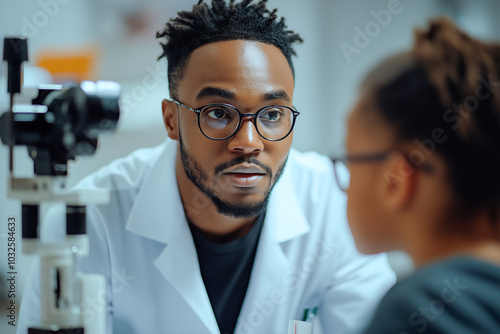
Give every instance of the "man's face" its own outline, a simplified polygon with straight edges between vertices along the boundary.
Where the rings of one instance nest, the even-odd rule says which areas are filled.
[[[196,113],[185,108],[174,106],[170,103],[163,113],[170,111],[177,116],[171,118],[172,127],[169,131],[169,136],[179,141],[179,154],[184,172],[188,179],[212,201],[219,213],[235,217],[249,217],[257,215],[265,209],[268,196],[284,167],[292,141],[292,134],[280,141],[269,141],[259,136],[250,118],[245,118],[237,133],[229,139],[217,141],[206,138],[199,130]],[[286,59],[279,49],[274,46],[252,41],[236,40],[207,44],[197,49],[192,53],[177,91],[177,99],[186,105],[197,109],[211,103],[225,103],[233,105],[242,113],[254,113],[267,105],[277,105],[292,106],[294,84],[292,72]]]

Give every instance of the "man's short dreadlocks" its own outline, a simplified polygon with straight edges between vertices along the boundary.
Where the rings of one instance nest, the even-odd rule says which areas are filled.
[[[266,0],[261,0],[257,3],[251,4],[253,0],[246,0],[236,3],[232,0],[228,3],[224,0],[212,0],[211,7],[202,0],[198,4],[193,6],[192,12],[185,11],[179,12],[177,17],[170,20],[163,31],[157,33],[157,38],[167,37],[167,43],[160,43],[164,50],[159,59],[165,56],[168,61],[168,70],[169,88],[171,96],[175,97],[177,88],[191,54],[194,50],[206,44],[237,39],[256,41],[276,46],[285,55],[293,74],[294,70],[291,58],[295,53],[292,47],[293,42],[302,42],[300,36],[292,31],[286,29],[284,18],[278,19],[276,14],[277,8],[271,11],[266,8]]]

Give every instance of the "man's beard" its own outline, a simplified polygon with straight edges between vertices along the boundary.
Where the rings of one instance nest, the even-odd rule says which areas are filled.
[[[182,137],[179,133],[179,142],[181,159],[185,174],[190,181],[211,200],[218,213],[235,218],[239,218],[256,217],[266,210],[270,194],[276,183],[283,173],[288,157],[285,160],[279,167],[274,178],[271,169],[253,158],[247,158],[241,157],[234,159],[227,163],[221,164],[214,169],[214,177],[222,171],[232,166],[246,162],[255,164],[266,170],[269,180],[269,187],[262,200],[252,204],[240,203],[234,203],[221,199],[215,185],[211,187],[208,184],[208,177],[201,167],[191,154],[188,153],[183,144]]]

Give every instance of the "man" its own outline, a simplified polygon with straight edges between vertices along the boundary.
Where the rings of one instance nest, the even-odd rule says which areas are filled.
[[[216,0],[209,5],[201,1],[189,12],[180,12],[157,37],[168,39],[162,46],[168,61],[168,75],[171,100],[162,101],[163,118],[170,140],[157,148],[141,150],[108,166],[81,182],[77,188],[109,188],[112,192],[110,205],[88,207],[88,226],[92,252],[83,264],[84,271],[104,273],[108,281],[108,328],[116,333],[286,333],[289,319],[302,319],[305,309],[317,309],[325,333],[357,333],[363,328],[380,298],[395,281],[384,256],[362,256],[355,249],[345,218],[345,199],[336,188],[330,161],[316,154],[302,154],[290,149],[294,124],[300,113],[293,107],[294,77],[292,61],[293,43],[301,41],[299,36],[287,30],[283,21],[266,8],[266,1],[233,3]],[[28,289],[26,306],[36,293],[36,285]],[[23,319],[21,332],[28,321]],[[307,117],[306,110],[299,117]]]

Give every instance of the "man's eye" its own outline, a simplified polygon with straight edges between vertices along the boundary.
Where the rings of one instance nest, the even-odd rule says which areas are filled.
[[[209,111],[208,110],[207,115],[211,118],[217,120],[217,119],[221,119],[230,117],[230,113],[226,110],[222,109],[213,109]]]
[[[284,113],[279,109],[272,109],[267,111],[266,111],[261,115],[260,116],[261,119],[267,121],[276,122],[280,120],[284,115]]]

